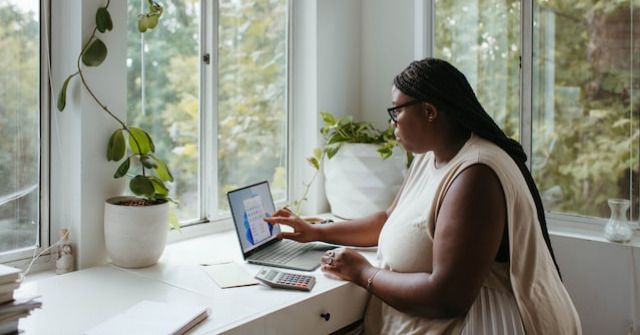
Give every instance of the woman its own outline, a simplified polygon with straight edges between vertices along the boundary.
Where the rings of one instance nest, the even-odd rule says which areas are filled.
[[[289,225],[295,230],[280,236],[304,242],[316,240],[351,246],[378,246],[379,267],[375,267],[353,249],[344,248],[328,251],[323,259],[322,271],[364,287],[372,293],[365,317],[365,332],[376,334],[581,334],[579,317],[561,281],[551,248],[539,194],[525,163],[527,157],[519,144],[505,135],[482,108],[464,75],[444,60],[430,58],[412,63],[393,80],[392,99],[395,107],[389,109],[397,140],[405,149],[417,155],[391,208],[362,219],[328,225],[309,225],[286,209],[278,210],[267,222]]]

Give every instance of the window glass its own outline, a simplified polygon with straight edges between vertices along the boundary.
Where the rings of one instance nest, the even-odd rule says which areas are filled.
[[[640,17],[638,5],[628,1],[577,1],[573,0],[534,1],[533,60],[533,172],[547,210],[557,212],[607,218],[610,214],[607,198],[632,198],[632,212],[637,213],[638,143],[638,98],[637,94],[639,62],[640,33],[637,28]]]
[[[270,181],[275,202],[286,200],[287,105],[287,0],[232,1],[220,0],[216,5],[218,17],[201,17],[201,3],[195,0],[163,1],[164,12],[157,27],[141,35],[137,30],[136,18],[148,1],[130,0],[129,5],[128,98],[128,121],[149,131],[154,138],[157,155],[166,161],[176,181],[170,184],[172,197],[179,201],[176,213],[181,222],[205,219],[206,213],[217,216],[228,212],[226,191],[262,180]],[[202,65],[200,40],[202,23],[210,20],[217,31],[204,33],[217,38],[217,48],[210,56],[209,66]],[[213,72],[215,87],[200,87],[207,70]],[[211,209],[200,206],[208,191],[212,193]],[[208,137],[200,131],[218,135],[209,143],[202,143]],[[202,119],[213,120],[211,124],[200,125]],[[215,190],[207,190],[204,185],[211,185]],[[211,111],[201,107],[213,106]]]
[[[512,0],[436,0],[434,20],[435,48],[435,56],[447,60],[463,72],[474,89],[479,100],[487,111],[508,136],[519,139],[520,96],[520,26],[520,2]]]
[[[533,39],[526,37],[532,48],[532,77],[521,85],[532,93],[532,108],[521,112],[531,119],[532,145],[531,168],[546,210],[558,213],[604,218],[610,216],[607,198],[627,198],[632,200],[632,218],[636,218],[638,210],[638,190],[635,182],[638,178],[638,139],[639,135],[637,86],[638,82],[638,60],[639,30],[633,28],[640,16],[637,3],[628,1],[584,1],[562,0],[558,1],[534,0],[533,5]],[[487,111],[510,137],[518,139],[520,123],[520,72],[519,67],[521,28],[520,2],[504,0],[435,0],[435,55],[450,61],[465,73]]]
[[[40,155],[39,56],[39,33],[40,29],[39,16],[39,1],[29,0],[0,0],[0,60],[0,136],[0,210],[0,253],[35,246],[39,240],[38,234],[39,230],[40,169],[39,160]]]
[[[232,0],[221,0],[219,6],[219,17],[218,135],[218,178],[220,185],[218,191],[219,207],[227,208],[226,194],[228,190],[264,180],[269,180],[275,202],[286,200],[287,128],[287,0],[262,0],[258,1]]]
[[[170,187],[170,196],[179,202],[175,214],[182,221],[201,219],[199,179],[200,175],[199,130],[200,111],[199,92],[199,70],[200,4],[195,0],[165,1],[158,2],[164,7],[163,13],[156,27],[142,34],[137,29],[137,15],[147,11],[147,0],[129,0],[129,10],[127,66],[127,89],[128,123],[145,129],[153,138],[156,149],[156,155],[164,160],[174,176],[174,182],[166,185]]]

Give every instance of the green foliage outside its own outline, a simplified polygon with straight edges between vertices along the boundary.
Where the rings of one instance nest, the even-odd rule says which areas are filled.
[[[188,194],[193,190],[197,190],[198,174],[197,140],[198,132],[198,44],[194,36],[198,36],[199,23],[194,13],[196,1],[161,1],[164,8],[159,25],[140,35],[138,24],[138,15],[144,7],[146,0],[138,1],[128,1],[127,102],[127,122],[144,129],[153,135],[157,155],[164,158],[167,166],[171,167],[174,182],[169,185],[170,192],[179,202],[175,211],[178,218],[184,220],[195,214],[197,208],[192,208],[192,212],[185,212],[184,207],[195,202]],[[141,39],[145,41],[145,54],[141,55]],[[142,100],[143,90],[143,71],[144,73],[144,101]]]
[[[0,207],[0,252],[30,247],[35,245],[38,240],[38,232],[40,191],[39,184],[40,137],[39,76],[39,23],[37,13],[29,13],[11,4],[0,1],[0,59],[0,134]]]
[[[228,190],[261,180],[270,180],[275,201],[284,199],[286,187],[287,95],[287,3],[283,0],[239,1],[220,1],[218,5],[218,59],[212,52],[209,66],[203,64],[199,48],[200,28],[199,1],[165,1],[162,22],[152,31],[145,34],[145,51],[142,56],[140,50],[141,41],[137,37],[134,16],[140,5],[138,1],[129,1],[130,22],[128,48],[128,121],[149,130],[154,135],[158,152],[164,152],[175,179],[174,188],[180,203],[178,210],[180,219],[198,219],[199,165],[199,137],[215,133],[217,142],[217,187],[218,208],[223,212],[227,207],[226,194]],[[200,91],[200,71],[212,71],[217,81],[217,91],[203,92],[216,102],[214,109],[205,111],[209,117],[217,116],[206,123],[202,134],[199,128]],[[145,58],[144,101],[143,96],[141,56]]]
[[[548,209],[560,212],[608,218],[610,212],[607,203],[607,198],[632,198],[632,215],[637,218],[638,204],[638,130],[638,98],[633,92],[638,84],[637,68],[640,64],[637,53],[630,57],[629,45],[640,42],[640,36],[631,23],[630,14],[638,11],[637,6],[631,6],[630,1],[584,1],[577,4],[573,1],[564,0],[544,3],[537,12],[542,20],[548,12],[555,18],[555,64],[546,63],[542,54],[536,55],[537,65],[543,73],[551,65],[556,70],[554,112],[555,129],[549,131],[549,121],[537,120],[537,133],[542,143],[555,142],[552,150],[546,150],[541,154],[547,162],[540,169],[534,170],[536,180],[541,189],[557,188],[562,190],[562,200],[551,204]],[[573,96],[559,93],[573,88]],[[640,17],[634,13],[635,21]]]
[[[638,118],[638,98],[634,91],[638,84],[638,56],[629,49],[629,45],[638,45],[640,38],[630,19],[632,12],[636,23],[639,18],[638,9],[628,1],[616,0],[560,0],[556,1],[536,1],[534,5],[533,46],[533,153],[531,159],[533,174],[542,195],[546,210],[588,216],[609,217],[607,198],[632,198],[633,213],[637,213],[638,205]],[[485,108],[509,136],[519,140],[520,104],[520,2],[487,0],[473,1],[455,0],[451,1],[437,0],[436,5],[436,55],[449,60],[467,75]]]
[[[235,188],[265,179],[270,181],[275,201],[286,198],[285,174],[287,163],[287,75],[288,53],[287,42],[287,0],[237,1],[220,1],[219,9],[220,13],[219,37],[218,94],[218,180],[222,183],[218,189],[219,205],[222,209],[227,207],[225,192],[231,188]]]

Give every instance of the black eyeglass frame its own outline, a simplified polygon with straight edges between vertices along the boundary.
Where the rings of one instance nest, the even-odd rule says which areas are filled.
[[[399,110],[406,107],[412,106],[418,104],[422,102],[421,100],[412,100],[397,106],[391,107],[386,109],[390,117],[392,122],[397,122],[397,117],[400,112]]]

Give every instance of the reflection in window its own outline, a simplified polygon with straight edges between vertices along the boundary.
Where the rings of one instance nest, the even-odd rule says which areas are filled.
[[[0,16],[2,20],[0,27],[0,100],[0,174],[0,253],[35,246],[38,240],[40,210],[39,205],[40,192],[39,183],[40,125],[39,86],[39,0],[0,0]]]

